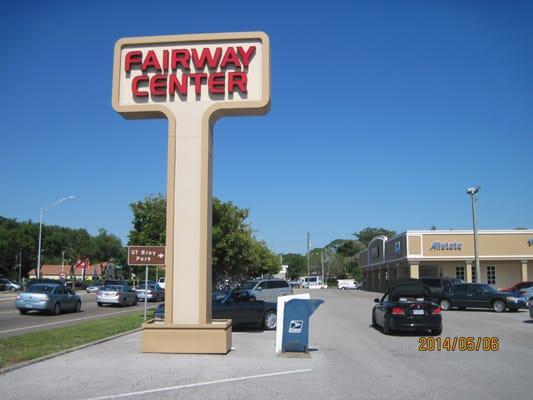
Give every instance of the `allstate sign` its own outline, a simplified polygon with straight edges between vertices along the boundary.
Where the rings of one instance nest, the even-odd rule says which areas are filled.
[[[455,250],[457,251],[461,251],[464,245],[460,242],[447,242],[433,241],[430,247],[430,250],[443,251],[451,251]]]

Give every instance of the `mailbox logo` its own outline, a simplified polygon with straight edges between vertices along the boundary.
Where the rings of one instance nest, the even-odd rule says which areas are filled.
[[[289,326],[288,332],[291,333],[301,333],[303,326],[303,321],[301,320],[291,320]]]

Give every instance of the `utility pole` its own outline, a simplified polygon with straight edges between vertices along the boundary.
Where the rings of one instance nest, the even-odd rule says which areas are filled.
[[[325,285],[324,276],[324,251],[322,248],[321,255],[321,259],[322,275],[322,283],[323,287]]]
[[[307,236],[307,278],[308,288],[310,288],[310,247],[310,234],[308,231]]]
[[[64,273],[64,264],[65,260],[64,255],[65,257],[65,252],[66,251],[62,250],[62,257],[61,272],[62,277]]]

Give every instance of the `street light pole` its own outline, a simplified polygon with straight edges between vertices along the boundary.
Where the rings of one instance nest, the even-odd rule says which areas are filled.
[[[43,221],[43,214],[49,210],[49,209],[58,205],[64,201],[75,198],[75,196],[67,196],[45,207],[41,208],[40,213],[39,235],[38,240],[38,244],[37,267],[37,279],[41,278],[40,277],[41,254],[42,227]]]
[[[474,187],[467,188],[467,194],[471,195],[472,213],[473,226],[474,242],[475,268],[476,272],[476,282],[481,282],[481,275],[479,255],[478,235],[477,230],[477,211],[476,207],[477,201],[477,195],[481,186]]]

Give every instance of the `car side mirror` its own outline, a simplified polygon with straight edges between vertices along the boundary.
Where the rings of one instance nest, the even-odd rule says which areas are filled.
[[[374,301],[375,303],[379,303],[380,302],[379,298],[375,298]]]
[[[262,287],[257,287],[256,290],[261,291],[262,291]]]

